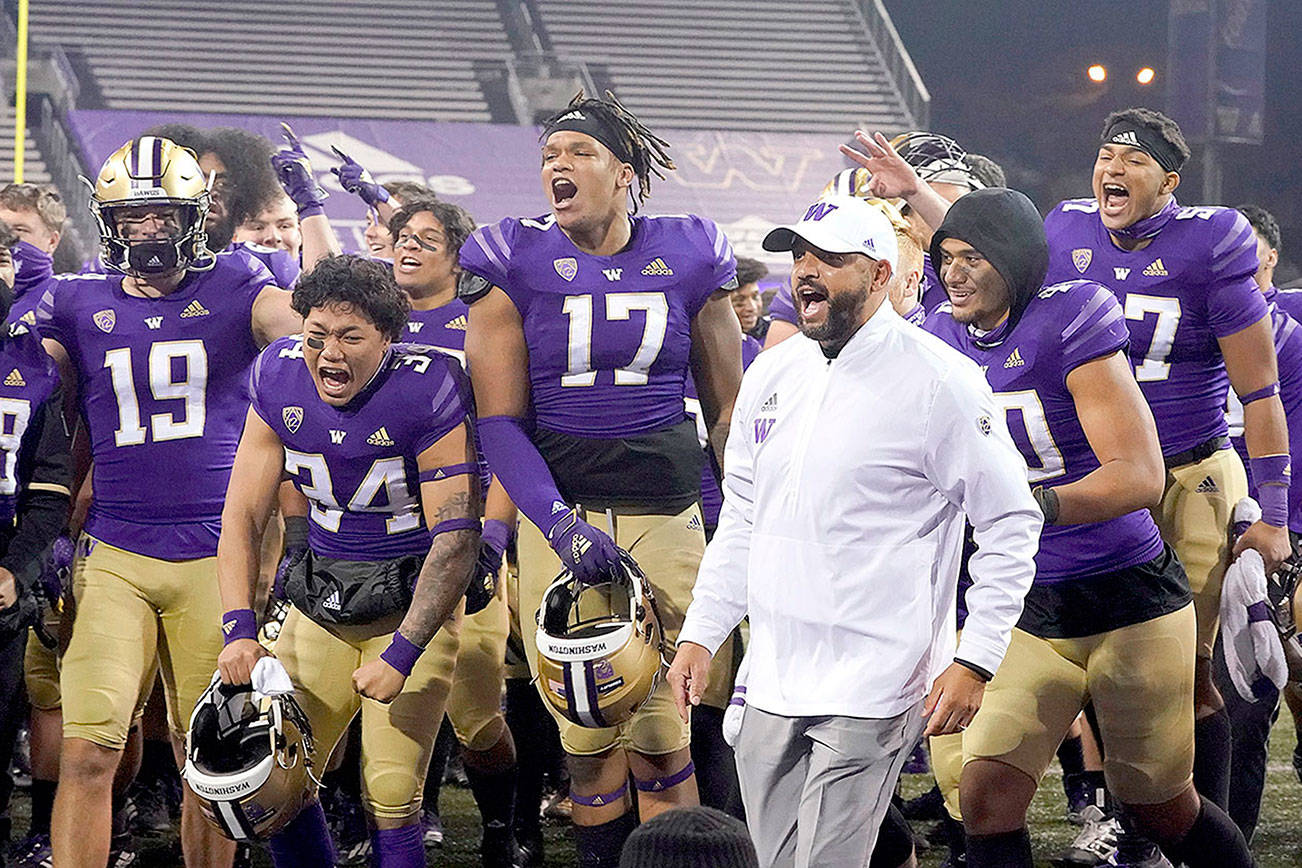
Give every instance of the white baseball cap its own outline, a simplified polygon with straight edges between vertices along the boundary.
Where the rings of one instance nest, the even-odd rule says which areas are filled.
[[[875,260],[889,262],[894,273],[898,266],[898,245],[895,230],[887,216],[879,209],[861,198],[844,195],[829,195],[810,205],[799,222],[793,225],[776,227],[764,239],[761,246],[772,253],[790,251],[797,236],[816,248],[833,253],[861,253]]]

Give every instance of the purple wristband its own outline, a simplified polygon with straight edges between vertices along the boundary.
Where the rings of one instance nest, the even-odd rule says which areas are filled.
[[[461,518],[448,519],[438,523],[431,530],[431,536],[436,536],[440,534],[456,530],[468,530],[481,531],[480,523],[477,519]]]
[[[1272,397],[1280,393],[1279,382],[1276,381],[1267,386],[1249,393],[1246,395],[1239,396],[1240,403],[1244,406],[1256,401]]]
[[[509,543],[512,533],[511,529],[505,522],[495,519],[484,520],[481,539],[495,551],[500,553],[505,551]]]
[[[252,609],[245,608],[232,610],[225,613],[222,618],[222,627],[224,646],[240,639],[257,639],[257,623],[256,616]]]
[[[1251,623],[1271,620],[1269,608],[1264,601],[1259,601],[1247,606],[1248,621]]]
[[[461,475],[477,474],[479,469],[477,464],[469,463],[460,463],[421,471],[419,475],[419,483],[436,481]]]
[[[298,208],[298,216],[302,219],[325,214],[323,204],[318,202],[313,202]]]
[[[406,677],[410,675],[414,666],[424,650],[407,639],[396,630],[388,647],[380,656],[383,660]]]
[[[1262,510],[1262,521],[1273,526],[1283,528],[1288,526],[1288,491],[1291,480],[1290,459],[1288,455],[1273,455],[1249,458],[1249,471],[1254,484],[1257,489],[1257,498]]]

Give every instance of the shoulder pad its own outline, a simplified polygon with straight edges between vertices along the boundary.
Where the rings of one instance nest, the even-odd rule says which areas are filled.
[[[482,298],[493,288],[491,283],[488,279],[469,271],[463,270],[459,276],[457,290],[457,297],[468,304],[472,304]]]

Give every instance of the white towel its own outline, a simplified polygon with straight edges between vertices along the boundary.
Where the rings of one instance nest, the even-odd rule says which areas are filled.
[[[728,707],[725,712],[722,724],[722,732],[725,742],[731,747],[735,747],[742,723],[746,702],[747,658],[744,658],[735,677],[734,688]]]
[[[267,656],[259,659],[254,668],[251,675],[251,681],[254,692],[269,697],[291,694],[294,690],[292,682],[281,662],[273,656]]]
[[[1227,669],[1237,692],[1246,701],[1255,702],[1269,693],[1265,680],[1273,684],[1276,690],[1282,690],[1287,680],[1287,667],[1278,633],[1270,616],[1266,590],[1267,584],[1263,558],[1255,550],[1247,549],[1231,564],[1224,578],[1220,605],[1222,639]],[[1252,498],[1245,498],[1236,505],[1234,516],[1236,529],[1249,526],[1260,517],[1260,508]]]

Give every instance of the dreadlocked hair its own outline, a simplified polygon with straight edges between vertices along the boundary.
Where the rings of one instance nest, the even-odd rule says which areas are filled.
[[[605,93],[605,99],[585,98],[585,92],[581,87],[566,108],[553,114],[543,125],[545,129],[569,112],[576,110],[596,117],[617,135],[619,142],[630,156],[630,161],[636,176],[638,189],[633,201],[633,213],[637,212],[639,204],[650,198],[653,176],[662,180],[666,177],[662,170],[671,171],[676,169],[676,165],[665,150],[670,147],[668,143],[654,134],[631,113],[609,89]]]

